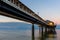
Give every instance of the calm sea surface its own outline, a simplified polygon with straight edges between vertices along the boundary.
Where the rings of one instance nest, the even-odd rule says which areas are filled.
[[[31,28],[32,28],[30,24],[17,23],[0,23],[0,40],[32,40],[32,35]],[[42,36],[41,31],[40,29],[40,34],[38,28],[39,27],[35,26],[35,40],[43,40],[41,39],[46,40],[60,40],[60,27],[58,25],[57,28],[53,34],[46,34],[45,36],[45,32],[42,38],[41,34]],[[46,36],[47,35],[49,36]]]
[[[32,40],[31,30],[24,30],[26,31],[22,30],[16,31],[18,30],[14,31],[9,31],[5,30],[4,32],[4,30],[0,30],[0,40]],[[57,34],[53,35],[55,37],[51,37],[51,34],[50,37],[47,37],[43,40],[60,40],[60,30],[58,29],[57,28],[56,33]],[[35,40],[41,40],[39,37],[39,31],[37,30],[35,30]]]

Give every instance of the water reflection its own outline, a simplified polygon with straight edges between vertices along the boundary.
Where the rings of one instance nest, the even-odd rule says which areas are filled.
[[[44,33],[41,40],[56,40],[56,31],[54,30],[55,31],[49,30],[51,31],[44,32]]]
[[[46,35],[45,38],[46,36],[46,40],[56,40],[56,31],[53,31],[52,30],[48,31],[45,35]]]
[[[39,38],[34,40],[38,40],[57,40],[57,37],[55,29],[54,31],[49,30],[51,31],[43,32],[44,33],[40,35],[42,36],[37,37]],[[35,39],[31,39],[33,40]]]

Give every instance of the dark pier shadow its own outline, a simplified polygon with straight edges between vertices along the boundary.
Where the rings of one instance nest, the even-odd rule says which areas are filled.
[[[44,33],[40,35],[42,36],[38,36],[40,37],[36,40],[57,40],[57,36],[56,31],[48,31],[46,32],[42,32]],[[35,39],[34,38],[34,40],[35,40]]]
[[[41,40],[55,40],[57,36],[56,35],[56,31],[55,31],[49,30],[51,31],[44,32],[44,34],[42,36]]]

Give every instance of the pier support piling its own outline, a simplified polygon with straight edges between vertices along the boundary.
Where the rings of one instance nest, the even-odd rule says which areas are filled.
[[[45,27],[45,32],[47,32],[47,27]]]
[[[42,27],[42,38],[43,36],[43,25]]]
[[[39,28],[39,35],[40,37],[40,33],[41,29],[40,31],[40,25]]]
[[[34,24],[32,24],[32,40],[34,40]]]
[[[46,25],[45,27],[45,37],[47,37],[47,30],[48,32],[47,28],[48,29]]]

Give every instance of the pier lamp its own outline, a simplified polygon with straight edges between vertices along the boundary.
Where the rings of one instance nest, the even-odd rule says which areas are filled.
[[[49,25],[53,25],[52,21],[51,23],[50,21]]]
[[[51,20],[46,20],[46,22],[48,25],[53,27],[55,25],[54,22],[50,21]]]
[[[54,24],[51,22],[49,22],[49,25],[53,26]]]

